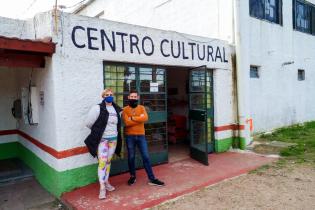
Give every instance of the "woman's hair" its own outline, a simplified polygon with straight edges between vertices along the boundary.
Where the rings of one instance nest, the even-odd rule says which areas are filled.
[[[114,95],[114,93],[111,88],[107,88],[103,90],[101,95],[103,99],[104,97],[105,99],[105,94],[108,92],[112,92]]]

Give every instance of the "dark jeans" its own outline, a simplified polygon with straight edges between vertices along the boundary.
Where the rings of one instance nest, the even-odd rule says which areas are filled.
[[[147,142],[144,135],[128,135],[130,136],[126,136],[126,140],[128,152],[128,164],[131,177],[132,176],[136,176],[135,158],[136,146],[137,146],[141,154],[143,162],[143,165],[150,181],[155,179],[152,169],[149,157]]]

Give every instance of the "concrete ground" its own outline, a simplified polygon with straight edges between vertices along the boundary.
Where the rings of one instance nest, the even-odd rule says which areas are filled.
[[[0,210],[59,210],[66,209],[56,198],[45,190],[33,177],[30,177],[25,179],[13,181],[5,183],[1,183],[0,188]]]
[[[260,155],[248,153],[225,152],[221,154],[212,154],[208,156],[210,166],[205,166],[194,160],[189,158],[170,163],[157,166],[153,168],[155,175],[166,183],[165,187],[150,186],[149,187],[144,169],[137,171],[137,180],[136,184],[128,187],[127,182],[129,175],[125,174],[118,175],[110,178],[111,183],[116,187],[116,191],[108,193],[106,200],[98,200],[99,185],[96,183],[63,194],[62,199],[67,205],[74,209],[90,209],[88,210],[97,209],[141,209],[153,207],[167,200],[189,193],[196,191],[205,187],[219,182],[224,180],[244,174],[252,170],[275,160],[275,158],[265,157]]]
[[[239,176],[202,189],[198,191],[170,200],[152,208],[151,210],[172,210],[176,209],[183,210],[191,210],[192,208],[196,210],[206,210],[210,209],[219,210],[237,209],[242,210],[250,210],[254,209],[261,210],[315,210],[315,167],[309,164],[304,164],[288,163],[284,165],[280,165],[277,163],[272,163],[243,176]]]

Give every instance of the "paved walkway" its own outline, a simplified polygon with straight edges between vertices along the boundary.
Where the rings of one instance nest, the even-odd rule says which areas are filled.
[[[98,193],[99,187],[97,183],[86,186],[64,194],[61,199],[74,209],[82,210],[103,209],[119,210],[126,209],[140,209],[152,207],[162,202],[190,192],[196,191],[201,188],[221,181],[225,179],[234,177],[248,172],[260,166],[271,162],[275,160],[274,158],[265,157],[254,154],[227,152],[225,153],[209,155],[209,166],[205,166],[190,158],[176,162],[157,166],[153,168],[155,175],[167,184],[163,187],[151,186],[147,184],[146,172],[142,169],[137,171],[137,182],[132,186],[127,185],[129,174],[124,174],[111,177],[109,182],[117,188],[114,192],[107,193],[107,199],[103,200],[98,200]]]
[[[65,209],[54,196],[49,193],[32,177],[21,179],[0,184],[0,210],[44,210],[42,209],[49,210],[60,210]]]

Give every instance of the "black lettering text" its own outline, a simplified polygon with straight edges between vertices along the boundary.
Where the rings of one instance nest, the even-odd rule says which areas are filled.
[[[175,55],[174,50],[173,41],[171,41],[171,53],[174,58],[178,58],[180,55],[181,51],[180,47],[180,43],[181,42],[177,41],[177,53],[178,51],[177,55]]]
[[[154,53],[154,44],[151,38],[147,36],[145,36],[142,40],[142,49],[145,55],[150,56]],[[151,49],[151,51],[146,51],[145,48],[146,48],[145,46],[145,42],[147,39],[150,43]],[[147,46],[149,46],[148,44]]]
[[[221,61],[222,62],[223,62],[220,49],[221,48],[217,47],[216,52],[215,61],[217,61],[218,57]]]
[[[81,44],[81,45],[76,42],[76,37],[75,39],[76,35],[76,30],[80,29],[81,30],[86,31],[84,30],[86,29],[81,26],[75,26],[72,31],[71,38],[74,45],[78,48],[83,48],[87,45],[83,44]]]
[[[97,37],[93,37],[91,34],[91,31],[97,31],[97,29],[93,28],[89,28],[88,26],[87,30],[88,46],[89,49],[92,50],[99,50],[99,48],[95,47],[92,46],[92,40],[97,40]]]
[[[202,45],[203,49],[202,57],[199,55],[201,55],[200,51],[199,44],[197,44],[197,52],[199,60],[204,60],[205,58],[205,45]]]
[[[100,31],[101,38],[102,48],[103,52],[105,49],[105,42],[104,38],[105,38],[110,47],[113,52],[117,51],[116,50],[115,36],[115,32],[112,32],[112,41],[110,41],[110,40],[106,34],[106,33],[103,29],[101,30]]]
[[[124,37],[128,35],[128,34],[121,32],[116,32],[116,35],[121,36],[121,43],[122,49],[122,53],[125,53],[124,41]]]
[[[137,35],[133,34],[130,34],[130,52],[133,53],[133,49],[135,46],[138,52],[139,55],[140,53],[140,51],[138,46],[139,38],[138,39]]]
[[[193,61],[194,59],[194,48],[196,44],[197,43],[190,43],[190,42],[187,44],[191,46],[191,55]]]
[[[211,46],[207,46],[207,61],[210,61],[210,56],[211,58],[211,60],[214,61],[213,54],[212,56],[213,52],[213,47]]]
[[[170,55],[171,54],[166,54],[164,51],[163,46],[165,45],[163,45],[165,42],[168,43],[170,42],[166,39],[164,39],[161,41],[160,48],[161,54],[165,57],[169,57]]]

